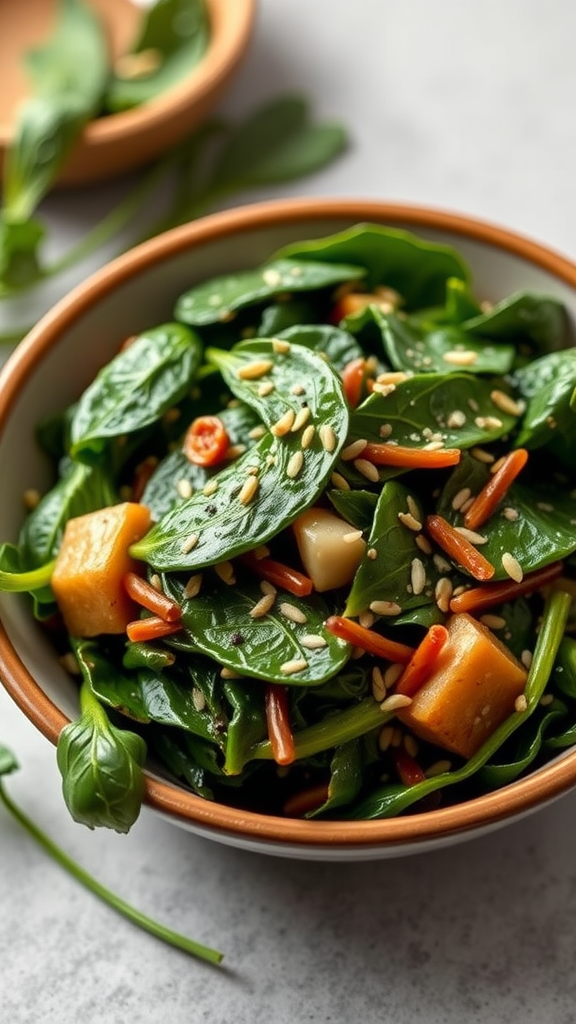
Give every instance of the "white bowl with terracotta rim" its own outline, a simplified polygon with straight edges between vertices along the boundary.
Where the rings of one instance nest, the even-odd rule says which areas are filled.
[[[326,235],[364,220],[407,229],[427,239],[455,245],[472,266],[477,293],[496,301],[521,287],[556,295],[565,303],[572,326],[576,323],[576,266],[566,258],[511,231],[463,215],[419,207],[353,199],[323,199],[315,198],[272,201],[219,213],[159,236],[113,261],[81,285],[47,314],[21,343],[0,374],[0,501],[1,540],[15,540],[23,516],[21,496],[27,487],[47,488],[51,472],[34,444],[34,427],[39,418],[71,403],[126,336],[171,317],[175,297],[193,283],[219,273],[253,267],[287,242]],[[248,812],[205,800],[148,768],[144,803],[171,821],[204,836],[239,847],[282,856],[330,860],[375,859],[431,850],[485,833],[527,815],[573,789],[576,784],[576,748],[501,790],[456,805],[419,814],[407,813],[397,819],[356,822],[294,820]],[[6,689],[33,724],[54,745],[63,726],[77,714],[77,688],[63,670],[24,598],[0,594],[0,675]]]
[[[177,143],[201,124],[220,102],[247,51],[255,19],[257,0],[206,0],[211,22],[210,44],[204,57],[183,80],[154,99],[134,109],[95,119],[86,126],[60,173],[58,183],[66,185],[88,184],[126,173],[149,162]],[[56,0],[26,0],[13,4],[0,34],[0,66],[2,70],[2,89],[0,93],[0,167],[13,134],[14,119],[19,105],[31,92],[21,56],[31,47],[39,45],[49,34],[56,9]],[[101,16],[109,37],[112,61],[127,51],[136,33],[144,9],[129,0],[91,0],[91,4]]]

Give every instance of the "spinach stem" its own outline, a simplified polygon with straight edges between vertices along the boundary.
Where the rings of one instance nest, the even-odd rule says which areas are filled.
[[[27,817],[11,799],[0,781],[0,799],[9,812],[38,844],[65,870],[90,891],[133,923],[165,942],[189,954],[214,964],[219,964],[223,958],[223,954],[211,948],[196,942],[151,919],[105,887],[73,860],[44,833],[32,820]]]
[[[352,708],[337,715],[330,716],[294,734],[295,758],[306,758],[353,740],[384,724],[392,718],[393,714],[382,710],[379,704],[372,696],[363,700]],[[272,747],[269,740],[264,740],[255,745],[250,752],[251,758],[268,760],[273,759]]]
[[[0,571],[0,589],[6,592],[24,592],[35,591],[49,585],[55,564],[55,558],[49,562],[35,569],[18,573],[5,571]]]

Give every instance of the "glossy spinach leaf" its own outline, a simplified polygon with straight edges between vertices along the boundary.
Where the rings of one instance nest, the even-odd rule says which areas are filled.
[[[132,108],[153,99],[181,81],[197,66],[206,54],[210,40],[210,23],[205,0],[157,0],[145,13],[139,36],[130,51],[130,55],[144,55],[141,63],[136,59],[125,61],[127,73],[121,75],[122,60],[110,80],[103,104],[109,112],[116,112]]]
[[[345,262],[366,268],[365,286],[370,290],[379,285],[385,285],[398,291],[408,309],[444,304],[447,279],[456,277],[467,283],[470,279],[470,270],[459,254],[451,247],[429,242],[404,230],[372,224],[360,224],[328,237],[290,244],[280,250],[275,257],[299,261]]]
[[[576,701],[576,638],[565,636],[562,641],[559,648],[558,655],[554,671],[554,679],[556,687],[560,693]]]
[[[514,483],[506,493],[502,506],[512,510],[511,517],[502,514],[499,508],[478,532],[486,539],[480,549],[483,555],[495,568],[494,580],[507,579],[507,574],[502,565],[502,557],[507,552],[513,554],[526,574],[551,563],[567,557],[576,550],[576,496],[552,481],[546,483]],[[453,497],[463,488],[468,488],[475,495],[489,478],[489,470],[472,457],[463,458],[452,473],[439,499],[437,509],[439,514],[455,525],[463,525],[461,515],[452,508]]]
[[[317,686],[337,673],[350,657],[349,645],[332,636],[323,627],[330,610],[319,594],[300,599],[279,590],[274,606],[265,616],[253,618],[251,612],[263,596],[258,580],[239,570],[233,586],[223,582],[215,572],[205,572],[199,594],[188,600],[185,595],[186,579],[172,574],[164,575],[164,589],[181,607],[186,636],[179,644],[187,643],[190,649],[198,651],[240,674],[260,680],[283,683],[292,686]],[[310,636],[320,639],[321,646],[312,648],[306,645]],[[289,614],[295,609],[303,621],[293,621]],[[303,666],[297,671],[292,672],[285,668],[293,663]]]
[[[517,444],[531,449],[550,444],[566,457],[562,460],[573,469],[576,446],[576,347],[551,353],[536,360],[519,369],[514,375],[513,382],[520,395],[527,403]]]
[[[434,602],[434,587],[440,575],[431,557],[423,553],[416,543],[416,533],[404,525],[398,516],[413,508],[421,514],[417,517],[423,521],[424,515],[420,501],[415,493],[396,481],[388,481],[384,486],[379,497],[370,534],[367,541],[367,551],[377,552],[375,557],[364,556],[357,571],[347,600],[345,614],[354,618],[369,609],[372,602],[389,602],[398,607],[398,611],[389,621],[395,621],[396,615],[429,605]],[[426,583],[420,592],[414,593],[412,583],[412,568],[414,559],[418,559],[425,571]]]
[[[105,450],[111,439],[133,433],[152,424],[181,399],[189,388],[199,367],[202,355],[201,343],[195,334],[181,324],[167,323],[144,332],[108,363],[98,374],[82,395],[74,411],[71,426],[71,453],[74,457],[91,463]]]
[[[363,327],[370,318],[379,329],[385,356],[392,369],[412,373],[426,373],[449,374],[454,372],[455,366],[453,360],[459,357],[466,360],[465,369],[467,373],[504,375],[510,370],[514,362],[515,350],[512,345],[498,344],[477,340],[469,336],[464,329],[455,324],[437,325],[431,328],[423,327],[418,318],[402,317],[394,313],[385,313],[376,305],[370,305],[356,321],[352,318],[348,321],[350,329]]]
[[[318,324],[321,319],[321,308],[314,293],[301,293],[295,296],[291,295],[278,296],[278,300],[267,306],[261,312],[260,319],[254,332],[254,337],[274,337],[291,328],[306,325]]]
[[[228,702],[232,709],[232,714],[228,728],[225,758],[223,769],[225,774],[232,777],[242,772],[250,758],[250,753],[254,745],[263,740],[267,733],[267,729],[264,705],[263,688],[256,683],[253,687],[247,686],[245,682],[231,679],[225,681],[224,690]]]
[[[314,818],[341,807],[352,803],[359,793],[363,782],[363,760],[360,740],[354,740],[336,748],[330,762],[330,778],[327,798],[323,804],[314,811],[307,813],[305,817]]]
[[[205,494],[198,493],[164,516],[141,541],[131,548],[134,557],[145,560],[157,570],[191,570],[227,559],[259,545],[288,525],[322,493],[347,434],[348,410],[339,376],[320,356],[301,346],[291,345],[286,352],[279,353],[271,340],[241,342],[230,352],[207,350],[207,358],[219,367],[227,384],[240,400],[250,404],[268,428],[274,428],[284,416],[295,417],[305,408],[308,424],[317,428],[308,448],[302,449],[303,424],[278,436],[270,429],[254,447],[216,475],[217,490],[211,495],[208,512]],[[322,426],[333,429],[329,445],[322,442]],[[247,501],[243,496],[245,486],[256,488]],[[254,478],[255,485],[246,483]]]
[[[305,263],[289,259],[273,259],[254,270],[240,271],[214,278],[195,286],[180,296],[175,307],[175,316],[178,321],[197,327],[225,321],[245,307],[266,302],[283,293],[298,293],[333,288],[344,282],[357,280],[363,276],[363,268],[347,264],[334,264],[309,261]]]
[[[363,357],[364,352],[351,333],[341,328],[322,324],[317,325],[300,325],[285,329],[277,335],[281,338],[302,345],[324,355],[336,371],[341,372],[350,361]]]
[[[554,297],[523,291],[519,291],[494,304],[488,311],[479,313],[466,319],[463,325],[466,332],[496,340],[529,341],[535,344],[541,351],[548,351],[559,347],[566,341],[567,321],[565,309],[562,303]]]
[[[556,699],[552,704],[546,707],[541,715],[535,716],[506,743],[498,750],[497,755],[479,771],[479,782],[490,789],[495,789],[508,784],[516,779],[533,764],[541,751],[548,733],[554,724],[566,718],[566,706]]]
[[[106,37],[98,16],[91,6],[77,0],[62,0],[53,33],[46,43],[26,55],[26,65],[36,93],[22,107],[16,122],[14,138],[7,155],[4,179],[4,214],[8,221],[25,222],[49,189],[83,126],[98,108],[108,76],[108,61]]]
[[[343,490],[332,489],[327,492],[327,496],[338,514],[357,529],[368,532],[371,530],[378,499],[376,493],[363,489]]]

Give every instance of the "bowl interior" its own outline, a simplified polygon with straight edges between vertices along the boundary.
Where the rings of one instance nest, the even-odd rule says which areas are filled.
[[[206,0],[211,21],[210,46],[203,60],[179,83],[152,101],[132,110],[96,119],[88,124],[75,146],[59,176],[59,184],[87,184],[129,171],[154,158],[198,126],[219,102],[247,48],[255,16],[255,0]],[[30,95],[30,85],[23,62],[23,54],[44,41],[50,33],[57,7],[56,0],[27,0],[26,4],[14,4],[0,37],[0,65],[3,70],[3,88],[0,94],[0,168],[13,133],[13,125],[19,104]],[[136,36],[143,9],[131,0],[91,0],[91,4],[100,15],[108,35],[112,61],[127,51]]]
[[[455,245],[473,267],[477,294],[495,300],[523,287],[556,295],[567,305],[573,334],[576,321],[576,268],[561,257],[497,228],[447,214],[376,203],[314,199],[263,204],[210,217],[149,242],[104,268],[48,314],[16,351],[0,376],[0,519],[3,540],[15,540],[22,520],[22,494],[26,488],[45,489],[51,481],[50,470],[34,443],[34,426],[41,417],[59,410],[74,400],[127,335],[171,318],[175,298],[192,283],[226,271],[252,267],[289,241],[322,236],[364,220],[408,228],[428,239]],[[305,856],[360,857],[417,851],[493,827],[535,808],[570,788],[576,780],[576,751],[507,788],[458,806],[393,820],[362,823],[293,821],[240,812],[204,801],[151,772],[146,800],[160,812],[205,834],[252,848]],[[1,594],[0,614],[5,632],[0,637],[0,672],[7,688],[38,728],[54,743],[64,722],[78,712],[76,687],[61,668],[43,632],[32,619],[25,599]]]

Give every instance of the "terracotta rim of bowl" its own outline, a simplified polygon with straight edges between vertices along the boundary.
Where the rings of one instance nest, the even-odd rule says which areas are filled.
[[[412,230],[437,229],[504,251],[542,269],[576,290],[576,265],[558,253],[515,232],[466,215],[400,203],[378,201],[314,197],[266,202],[215,214],[152,239],[120,257],[88,279],[48,313],[17,348],[0,375],[3,402],[0,417],[0,433],[22,383],[26,381],[63,330],[120,283],[130,279],[155,262],[197,245],[240,234],[245,229],[302,221],[304,226],[328,219],[352,222],[375,221]],[[160,813],[197,825],[207,832],[232,834],[249,840],[302,847],[325,846],[353,849],[409,846],[479,828],[486,828],[528,812],[570,790],[576,782],[576,750],[541,768],[538,772],[491,793],[451,807],[397,818],[360,822],[295,820],[257,814],[206,801],[182,789],[147,774],[145,802]],[[28,718],[53,744],[68,719],[45,694],[24,666],[0,623],[0,669],[5,687]]]

